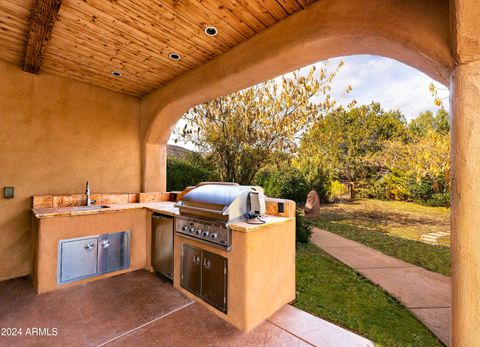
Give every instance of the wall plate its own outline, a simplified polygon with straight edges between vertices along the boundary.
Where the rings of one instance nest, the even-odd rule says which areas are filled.
[[[14,198],[14,187],[4,187],[3,191],[3,195],[4,199],[10,199]]]

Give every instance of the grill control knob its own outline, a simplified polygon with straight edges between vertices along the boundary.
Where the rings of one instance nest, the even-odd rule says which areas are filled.
[[[203,231],[202,234],[203,237],[208,237],[209,233],[208,231]]]
[[[182,228],[182,231],[187,231],[188,229],[188,228],[185,224]]]
[[[212,239],[216,239],[218,235],[217,233],[211,233],[210,236]]]
[[[201,235],[202,231],[201,229],[197,229],[196,232],[197,235]]]
[[[189,230],[190,233],[194,233],[195,232],[195,228],[194,227],[190,227]]]

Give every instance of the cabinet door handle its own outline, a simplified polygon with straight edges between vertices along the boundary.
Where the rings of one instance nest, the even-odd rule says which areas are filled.
[[[101,243],[101,245],[103,248],[107,248],[109,247],[111,243],[110,240],[106,239],[107,240],[103,240]]]
[[[95,247],[94,243],[88,243],[88,244],[84,246],[85,249],[88,253],[88,251],[92,251]]]
[[[210,269],[211,267],[211,263],[210,259],[206,258],[204,258],[203,265],[205,269]]]
[[[200,256],[197,255],[193,257],[193,263],[197,265],[201,264],[200,263]]]

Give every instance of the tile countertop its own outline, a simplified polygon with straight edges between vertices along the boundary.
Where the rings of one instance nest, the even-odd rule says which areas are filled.
[[[109,206],[108,208],[87,210],[76,210],[75,207],[40,208],[32,209],[33,216],[37,218],[63,217],[104,213],[109,213],[128,210],[147,208],[153,211],[173,215],[179,215],[178,209],[174,207],[174,202],[165,201],[167,202],[132,203],[124,204],[118,204],[104,205]]]
[[[146,208],[152,211],[173,216],[179,215],[179,211],[178,208],[174,207],[175,202],[164,201],[166,202],[133,203],[125,204],[119,204],[105,205],[110,207],[109,208],[86,210],[77,210],[73,207],[43,208],[32,209],[33,216],[39,219],[55,217],[63,217],[87,215],[102,213],[108,213]],[[255,220],[250,223],[244,222],[238,222],[230,224],[231,229],[234,230],[244,232],[249,232],[253,230],[258,230],[271,225],[285,222],[294,219],[290,217],[266,216],[261,218],[266,223],[256,224],[260,221]]]

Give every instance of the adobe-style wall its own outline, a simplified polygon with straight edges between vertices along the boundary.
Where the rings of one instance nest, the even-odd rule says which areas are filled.
[[[206,101],[234,92],[295,69],[332,57],[357,54],[374,54],[389,57],[405,63],[424,72],[442,83],[447,84],[453,64],[450,43],[449,0],[371,0],[367,1],[349,0],[322,0],[295,14],[232,49],[221,56],[144,97],[142,104],[142,137],[145,141],[143,190],[148,191],[164,191],[166,164],[165,145],[176,122],[189,108]]]
[[[31,208],[31,195],[80,193],[84,192],[86,179],[90,181],[93,192],[139,192],[141,183],[140,99],[109,91],[105,89],[49,75],[35,75],[22,72],[19,67],[0,62],[0,253],[2,257],[0,264],[0,280],[30,273]],[[15,186],[15,199],[3,199],[3,186]]]

